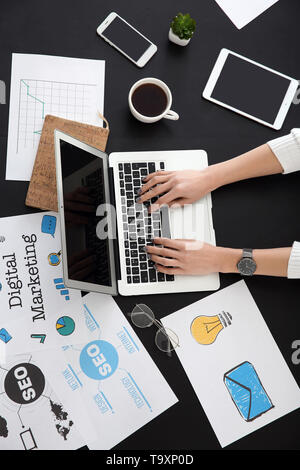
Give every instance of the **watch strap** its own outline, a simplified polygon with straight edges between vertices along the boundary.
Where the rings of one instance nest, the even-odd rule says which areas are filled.
[[[242,258],[249,258],[253,259],[253,249],[251,248],[245,248],[244,247],[243,252]]]

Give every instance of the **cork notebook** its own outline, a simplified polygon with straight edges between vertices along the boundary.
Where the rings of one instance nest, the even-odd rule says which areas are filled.
[[[105,151],[107,141],[109,133],[109,127],[106,119],[99,115],[103,119],[106,124],[106,128],[99,127],[68,120],[57,117],[48,114],[45,118],[35,161],[25,203],[28,206],[39,208],[45,210],[58,211],[57,202],[56,174],[54,143],[54,130],[58,129],[86,143],[103,151]]]

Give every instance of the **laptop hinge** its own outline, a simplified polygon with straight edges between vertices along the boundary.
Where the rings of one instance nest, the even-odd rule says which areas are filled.
[[[120,258],[118,240],[118,232],[116,216],[116,211],[115,213],[115,220],[113,221],[115,225],[116,235],[116,236],[113,241],[115,260],[116,277],[119,281],[121,279]],[[109,187],[110,199],[110,203],[116,208],[115,194],[114,189],[114,177],[113,168],[109,166],[108,171]]]

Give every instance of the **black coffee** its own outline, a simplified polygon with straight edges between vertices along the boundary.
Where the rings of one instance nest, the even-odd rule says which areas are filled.
[[[132,103],[137,112],[145,116],[152,117],[157,116],[163,113],[167,107],[168,101],[167,95],[163,89],[159,86],[155,84],[148,83],[140,85],[133,93],[132,96]]]

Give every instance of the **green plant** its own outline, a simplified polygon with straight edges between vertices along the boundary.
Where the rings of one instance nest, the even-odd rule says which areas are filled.
[[[196,27],[196,23],[194,19],[187,13],[187,14],[178,13],[174,18],[171,23],[171,28],[174,34],[178,36],[181,39],[189,39],[192,37]]]

